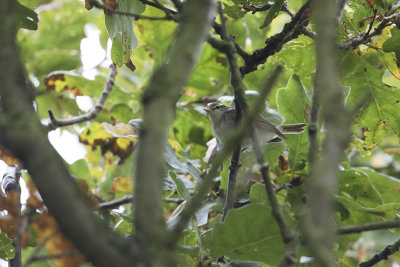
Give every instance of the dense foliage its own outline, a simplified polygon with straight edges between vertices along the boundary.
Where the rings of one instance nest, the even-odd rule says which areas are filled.
[[[136,185],[133,179],[138,165],[147,164],[137,157],[139,129],[127,124],[130,120],[143,118],[143,92],[149,85],[156,68],[169,60],[167,54],[173,44],[185,1],[110,0],[103,3],[59,0],[19,0],[13,16],[19,29],[16,36],[16,44],[32,90],[27,92],[32,98],[36,112],[43,126],[65,136],[67,132],[75,137],[68,144],[61,140],[55,147],[72,147],[85,150],[83,157],[72,152],[72,161],[64,163],[97,214],[108,227],[128,238],[135,236],[135,211],[131,209],[132,194]],[[233,37],[231,41],[236,49],[235,57],[243,75],[243,93],[250,110],[277,65],[284,67],[268,96],[263,113],[274,124],[303,122],[311,124],[311,120],[317,63],[315,48],[315,25],[310,10],[300,9],[309,3],[304,0],[221,0],[226,21],[221,21],[218,11],[213,16],[214,22],[191,75],[176,104],[176,112],[164,149],[165,168],[160,177],[163,181],[163,211],[168,229],[173,229],[179,222],[182,210],[192,201],[211,166],[215,143],[209,142],[213,137],[211,124],[202,108],[208,103],[218,101],[235,106],[231,80],[233,69],[225,50],[216,44],[224,42],[224,29]],[[352,135],[337,170],[337,189],[333,197],[335,211],[331,214],[339,231],[333,250],[340,266],[353,266],[368,259],[400,238],[397,231],[389,228],[399,227],[400,153],[399,139],[400,131],[399,103],[400,97],[400,2],[393,0],[349,0],[343,10],[337,32],[337,56],[344,102],[336,105],[342,105],[354,116],[351,128]],[[286,250],[281,234],[281,227],[272,213],[257,160],[251,151],[241,153],[236,186],[236,200],[222,223],[222,214],[227,187],[230,161],[227,157],[195,214],[185,229],[175,250],[180,266],[227,266],[278,266]],[[21,215],[15,206],[19,199],[12,194],[0,198],[2,213],[0,220],[0,258],[7,260],[15,256],[12,240],[18,240],[18,246],[22,246],[22,262],[29,262],[31,266],[78,266],[88,260],[76,255],[72,243],[59,233],[56,220],[47,212],[46,201],[42,202],[28,169],[22,173],[23,200]],[[263,146],[263,154],[269,165],[268,173],[276,190],[276,196],[286,224],[296,233],[301,227],[302,211],[308,200],[307,181],[310,175],[309,145],[311,136],[306,131],[299,135],[290,135],[282,142],[272,142]],[[94,108],[113,73],[109,66],[112,62],[118,67],[115,82],[99,113],[92,119],[59,128],[55,121],[82,115]],[[13,146],[1,142],[0,159],[10,166],[20,164],[14,156]],[[318,136],[317,143],[322,148],[326,134],[326,117],[320,116],[316,123]],[[295,257],[304,261],[315,254],[303,241]],[[298,34],[291,33],[285,25],[298,23],[298,10],[304,11]],[[390,226],[379,226],[368,231],[362,225],[390,222]],[[349,226],[359,229],[346,234],[339,232]],[[393,254],[390,261],[400,261],[399,255]],[[127,16],[115,11],[131,13]]]

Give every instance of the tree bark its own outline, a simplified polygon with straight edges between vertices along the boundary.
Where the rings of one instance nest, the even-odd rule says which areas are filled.
[[[13,8],[15,0],[3,0],[0,5],[0,15],[2,19],[0,26],[0,84],[0,143],[8,149],[23,162],[23,167],[27,169],[35,183],[44,201],[50,212],[56,219],[61,229],[73,242],[78,249],[91,261],[97,266],[132,266],[132,259],[137,253],[132,244],[121,236],[108,229],[94,214],[69,173],[63,161],[48,141],[46,129],[41,124],[35,112],[25,78],[24,71],[19,59],[19,55],[14,42],[15,38],[14,17]]]

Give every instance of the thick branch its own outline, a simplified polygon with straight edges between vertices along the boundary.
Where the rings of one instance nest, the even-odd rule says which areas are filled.
[[[315,93],[319,100],[314,103],[314,110],[318,108],[318,101],[322,107],[326,130],[326,135],[322,152],[323,158],[320,159],[313,155],[311,161],[314,166],[310,166],[311,172],[307,185],[308,187],[310,213],[303,217],[303,221],[301,224],[304,235],[308,245],[315,258],[313,262],[314,266],[336,266],[333,250],[333,246],[336,232],[333,217],[333,196],[337,189],[337,179],[338,165],[342,158],[344,150],[347,146],[350,139],[350,133],[349,129],[352,119],[349,112],[344,107],[344,99],[342,89],[339,83],[339,75],[335,42],[338,22],[337,17],[337,13],[331,10],[337,10],[336,1],[324,0],[315,0],[313,3],[313,18],[316,24],[317,34],[316,45],[317,67]],[[316,151],[311,151],[311,153],[316,153]],[[316,110],[314,115],[317,115]]]
[[[57,119],[51,110],[48,110],[50,121],[48,125],[48,130],[54,130],[59,127],[66,126],[86,121],[90,120],[96,117],[98,113],[102,110],[104,104],[108,96],[111,91],[114,84],[116,73],[117,75],[116,67],[113,63],[110,66],[110,73],[100,98],[96,104],[93,110],[85,114],[71,118],[67,119]]]
[[[22,161],[25,167],[29,172],[50,212],[55,217],[63,232],[72,240],[76,247],[86,255],[88,259],[98,266],[132,266],[131,260],[138,252],[133,248],[132,243],[104,226],[94,215],[86,200],[69,174],[64,162],[50,144],[47,138],[47,132],[42,126],[33,107],[31,101],[27,96],[25,77],[14,42],[15,38],[13,19],[13,8],[14,0],[4,0],[0,8],[0,16],[4,19],[0,26],[0,44],[1,48],[0,53],[0,103],[3,110],[0,114],[0,142]]]
[[[213,0],[189,0],[182,9],[182,21],[173,44],[164,63],[160,65],[153,75],[148,86],[143,95],[143,121],[139,139],[139,146],[137,157],[135,181],[135,227],[137,240],[147,248],[144,252],[150,266],[174,266],[174,259],[170,250],[175,248],[171,246],[160,249],[165,243],[168,235],[165,223],[162,202],[162,180],[164,173],[164,150],[169,128],[175,116],[175,106],[184,86],[190,75],[194,64],[199,54],[200,49],[208,34],[211,22],[213,8]],[[155,256],[154,251],[159,251]]]

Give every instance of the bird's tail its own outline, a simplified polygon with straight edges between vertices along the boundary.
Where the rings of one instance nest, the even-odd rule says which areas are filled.
[[[298,134],[304,132],[304,129],[306,125],[305,123],[298,123],[294,124],[290,124],[278,125],[277,128],[282,134]]]

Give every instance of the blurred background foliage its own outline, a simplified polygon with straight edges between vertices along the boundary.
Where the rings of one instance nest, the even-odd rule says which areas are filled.
[[[132,28],[119,29],[128,22],[132,24],[133,18],[105,22],[104,12],[98,9],[86,10],[84,2],[73,0],[19,0],[23,10],[16,13],[19,28],[17,39],[21,57],[34,88],[36,110],[44,125],[49,122],[48,109],[52,110],[57,118],[67,118],[85,113],[92,108],[101,95],[112,60],[119,67],[115,84],[102,110],[95,119],[64,128],[51,133],[61,154],[67,161],[72,176],[82,183],[83,189],[95,205],[132,194],[137,131],[128,125],[129,120],[141,118],[141,96],[155,67],[164,60],[177,26],[174,21],[137,19]],[[399,143],[400,119],[398,111],[400,103],[400,58],[399,25],[392,25],[367,44],[338,52],[341,70],[343,90],[347,93],[346,104],[349,108],[362,106],[354,119],[353,138],[340,167],[340,186],[336,196],[337,206],[336,220],[339,227],[353,224],[397,219],[400,208],[400,147]],[[180,251],[182,266],[194,266],[197,262],[221,264],[231,261],[232,266],[267,266],[278,264],[282,250],[282,243],[265,195],[260,176],[254,170],[255,161],[252,153],[243,153],[238,181],[238,199],[224,224],[221,223],[222,196],[227,184],[228,160],[210,193],[181,241]],[[166,146],[165,199],[165,214],[171,227],[185,203],[178,200],[189,200],[207,166],[208,143],[213,137],[210,123],[201,108],[209,101],[219,100],[227,104],[233,104],[227,58],[205,42],[199,61],[177,104],[176,119],[171,128],[169,142]],[[263,115],[275,123],[308,122],[316,63],[313,39],[303,35],[287,43],[255,71],[245,76],[246,95],[250,104],[275,65],[280,64],[285,68],[270,95]],[[294,209],[306,199],[303,183],[308,174],[308,136],[306,132],[298,136],[289,136],[285,142],[267,144],[264,151],[271,167],[271,174],[277,186],[295,180],[299,183],[293,188],[279,192],[278,197],[289,221],[295,226]],[[254,8],[269,4],[263,0],[223,0],[229,30],[238,44],[248,53],[263,47],[267,38],[279,32],[291,18],[287,13],[278,12],[270,24],[261,29],[268,11],[251,12]],[[366,259],[400,237],[397,231],[382,230],[375,232],[338,237],[337,252],[341,266],[353,266],[358,262]],[[348,0],[338,32],[338,42],[342,43],[367,31],[374,12],[366,0]],[[110,226],[123,234],[131,235],[133,214],[128,204],[119,208],[99,211]],[[41,218],[41,228],[33,226],[22,255],[25,261],[43,238],[45,228],[54,229],[54,222],[47,218]],[[138,0],[132,0],[127,10],[146,16],[160,17],[165,14],[156,8],[142,5]],[[9,259],[14,255],[8,238],[11,230],[2,227],[0,238],[0,258]],[[381,16],[389,15],[397,1],[375,1],[373,6]],[[287,9],[294,14],[305,1],[299,0],[287,0]],[[49,266],[66,264],[48,261],[33,263],[29,266]],[[390,261],[400,261],[400,257],[396,255],[379,266],[391,266]],[[11,160],[3,149],[0,155],[3,161],[10,164]],[[134,72],[124,64],[130,60],[136,66]],[[27,202],[26,206],[40,210],[44,207]],[[160,0],[164,6],[175,8],[170,1]],[[51,245],[45,245],[44,253],[53,253]],[[321,121],[320,140],[324,138],[324,127]],[[32,184],[27,197],[31,197],[35,190]],[[31,184],[28,173],[24,183]],[[308,256],[304,248],[299,256]],[[372,26],[380,24],[377,19]],[[307,29],[313,30],[311,22]]]

